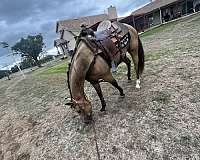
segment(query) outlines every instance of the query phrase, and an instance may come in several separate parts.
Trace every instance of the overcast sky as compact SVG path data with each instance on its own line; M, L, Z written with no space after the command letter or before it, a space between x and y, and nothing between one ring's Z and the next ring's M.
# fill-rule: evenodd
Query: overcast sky
M124 16L128 15L135 9L149 2L151 0L0 0L0 41L4 41L8 42L11 46L15 44L15 42L21 38L21 37L25 37L29 34L33 34L42 33L44 37L47 49L53 48L53 41L57 36L55 32L55 27L56 21L66 19L71 19L86 16L101 14L103 14L105 9L112 5L117 7L118 16ZM2 62L7 63L5 53L6 55L6 49L0 49L0 64L2 67Z

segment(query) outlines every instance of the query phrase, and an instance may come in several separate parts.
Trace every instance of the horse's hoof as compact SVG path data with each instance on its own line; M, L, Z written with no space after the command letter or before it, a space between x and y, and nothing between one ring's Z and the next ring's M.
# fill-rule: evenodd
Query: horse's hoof
M140 85L136 85L136 89L140 89L141 88Z
M121 93L120 98L124 98L125 96L125 94L122 94Z
M92 121L90 120L83 120L83 123L87 125L92 123Z
M102 109L99 111L104 112L107 110L105 108L100 108Z
M82 119L85 124L91 124L93 120L92 116L87 116Z

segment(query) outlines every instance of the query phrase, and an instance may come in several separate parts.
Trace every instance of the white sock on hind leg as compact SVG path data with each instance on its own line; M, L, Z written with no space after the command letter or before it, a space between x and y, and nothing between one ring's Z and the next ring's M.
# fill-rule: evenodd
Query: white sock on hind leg
M136 82L136 88L138 89L142 88L140 86L140 79L137 79Z

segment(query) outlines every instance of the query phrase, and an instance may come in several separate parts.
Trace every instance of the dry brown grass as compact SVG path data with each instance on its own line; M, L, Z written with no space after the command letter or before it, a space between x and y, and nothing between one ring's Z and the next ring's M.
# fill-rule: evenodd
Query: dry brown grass
M107 111L104 113L100 113L100 102L93 88L87 82L86 87L86 92L93 104L93 110L101 158L105 160L116 160L121 159L125 160L176 159L200 159L200 83L200 50L199 46L200 42L200 16L199 14L189 19L173 24L168 27L153 34L149 34L142 38L147 59L144 73L142 81L142 90L135 90L135 81L127 82L126 74L122 72L126 69L121 65L120 73L116 74L119 83L124 89L126 96L124 99L119 99L117 90L112 87L108 84L102 84L103 92L107 105ZM66 86L66 74L40 74L48 70L49 66L55 65L54 63L28 74L26 79L19 79L19 77L12 77L12 81L7 81L6 79L0 80L0 159L36 159L61 160L59 159L78 160L97 159L93 130L91 126L86 126L81 123L79 117L69 106L65 106L65 97L69 96Z

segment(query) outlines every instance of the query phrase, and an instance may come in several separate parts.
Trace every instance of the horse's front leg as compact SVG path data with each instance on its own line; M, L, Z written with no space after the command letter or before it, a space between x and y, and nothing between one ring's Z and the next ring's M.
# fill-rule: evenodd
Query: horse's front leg
M103 96L101 88L99 82L91 82L92 85L95 89L101 101L102 107L100 111L103 111L101 112L105 111L106 103Z

